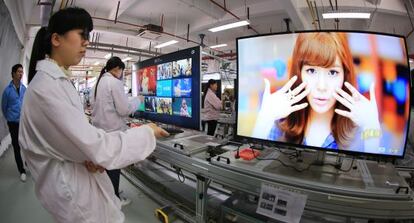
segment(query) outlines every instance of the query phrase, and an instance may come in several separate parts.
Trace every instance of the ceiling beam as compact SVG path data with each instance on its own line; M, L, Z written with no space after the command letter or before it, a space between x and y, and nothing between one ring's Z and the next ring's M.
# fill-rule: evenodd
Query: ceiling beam
M298 6L298 1L275 0L273 0L277 2L279 7L284 8L286 12L291 20L291 21L293 25L292 31L299 30L304 30L313 29L310 19L311 18L306 18L304 14L303 14L299 5ZM305 4L307 3L304 0Z

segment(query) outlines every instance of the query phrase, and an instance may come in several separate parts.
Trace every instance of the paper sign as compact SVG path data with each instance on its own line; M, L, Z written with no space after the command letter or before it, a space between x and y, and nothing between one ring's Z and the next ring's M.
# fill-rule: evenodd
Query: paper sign
M262 184L260 196L258 206L256 212L263 215L280 221L292 223L299 223L305 207L307 199L307 195L302 194L286 190L281 189L272 185L266 184Z

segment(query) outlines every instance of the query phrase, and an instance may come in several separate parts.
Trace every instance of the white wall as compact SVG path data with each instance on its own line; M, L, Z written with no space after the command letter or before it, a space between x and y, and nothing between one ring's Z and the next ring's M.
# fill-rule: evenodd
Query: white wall
M0 1L0 72L0 91L1 96L5 88L11 80L11 69L14 64L21 63L20 59L22 49L22 45L19 40L12 23L9 11L3 1ZM8 134L9 134L7 124L2 112L0 112L0 139L3 145Z

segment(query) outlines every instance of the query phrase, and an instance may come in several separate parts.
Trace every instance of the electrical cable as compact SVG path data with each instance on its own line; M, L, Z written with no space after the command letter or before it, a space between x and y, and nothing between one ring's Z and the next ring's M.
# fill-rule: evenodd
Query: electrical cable
M177 175L179 182L184 183L185 181L185 177L181 168L178 168L176 169ZM181 178L182 175L182 180Z
M251 148L252 153L255 159L260 160L272 160L277 161L283 166L288 168L292 168L299 172L302 172L307 170L312 166L317 164L315 162L311 163L307 166L304 168L298 168L294 165L290 165L285 163L281 160L278 158L261 158L257 157L255 153L253 148ZM324 163L324 165L329 165L333 166L340 171L345 172L349 172L353 167L353 163L354 165L355 158L353 158L351 164L349 168L345 169L338 168L338 165L336 164L328 163ZM296 151L296 155L295 156L297 157L299 155ZM290 158L288 159L292 159L292 157L288 157ZM292 154L290 155L292 156Z

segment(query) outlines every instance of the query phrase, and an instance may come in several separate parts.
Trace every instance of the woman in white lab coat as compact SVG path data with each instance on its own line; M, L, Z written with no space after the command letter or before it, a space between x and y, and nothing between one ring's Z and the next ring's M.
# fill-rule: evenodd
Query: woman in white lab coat
M155 149L155 138L169 134L154 125L146 125L142 127L108 133L91 125L85 116L79 95L70 80L69 66L78 64L85 54L86 48L89 43L89 33L93 28L92 20L88 12L79 8L66 8L55 13L50 19L47 29L42 27L36 36L33 46L29 70L29 84L22 107L19 136L19 141L26 159L28 167L35 182L35 192L42 205L52 216L56 222L124 222L124 216L121 210L120 201L115 195L109 178L102 168L111 169L121 168L144 159Z
M92 115L91 120L93 125L106 131L106 132L125 131L127 127L125 118L136 111L140 102L136 97L135 100L128 101L128 98L124 91L122 76L123 70L125 69L125 65L119 57L112 57L107 62L105 66L101 71L96 84L92 90L93 94L92 97ZM130 200L119 196L120 169L114 169L112 170L105 170L110 178L114 188L115 194L121 201L122 206L130 203Z

